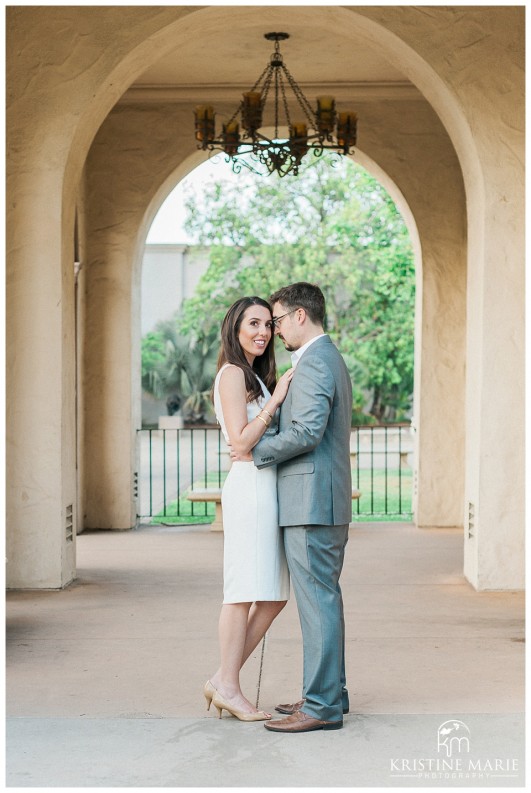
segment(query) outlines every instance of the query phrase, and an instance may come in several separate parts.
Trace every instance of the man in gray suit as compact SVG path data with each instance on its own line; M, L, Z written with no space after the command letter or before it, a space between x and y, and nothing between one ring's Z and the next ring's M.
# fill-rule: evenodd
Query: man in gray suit
M258 468L277 464L278 479L279 523L284 529L284 539L287 559L298 607L303 639L303 701L290 705L278 705L277 710L288 715L283 719L266 722L265 728L279 732L305 732L320 729L340 729L343 725L343 715L349 707L345 676L343 603L339 581L351 517L350 435L352 403L352 389L349 375L342 357L324 330L325 300L318 286L301 282L282 288L271 296L275 331L290 352L295 370L287 397L281 408L278 434L264 436L253 450L253 459Z

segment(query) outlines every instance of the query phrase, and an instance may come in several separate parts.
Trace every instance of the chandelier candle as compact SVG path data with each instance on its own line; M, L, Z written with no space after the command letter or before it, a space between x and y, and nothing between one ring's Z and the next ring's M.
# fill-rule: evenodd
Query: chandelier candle
M223 130L224 150L227 155L232 156L237 154L239 143L240 145L239 123L236 121L231 121L223 125Z
M195 109L195 136L197 141L203 144L213 138L215 134L215 115L213 106L207 105L198 105ZM197 148L202 148L205 146L203 145Z
M212 119L214 118L214 108L209 105L199 105L195 107L196 119L203 121L205 118Z
M350 147L356 145L357 116L355 113L345 112L338 113L337 136L338 145L344 148L345 153L347 153Z
M307 125L303 123L295 123L289 127L290 137L289 142L293 157L296 158L299 164L308 151L308 144Z
M328 139L333 132L336 120L335 101L332 96L317 96L317 112L316 116L319 133Z
M242 118L242 122L246 132L252 135L259 129L262 124L262 116L261 93L257 92L248 92L243 94Z
M290 129L290 137L301 138L307 138L307 125L302 122L294 122Z

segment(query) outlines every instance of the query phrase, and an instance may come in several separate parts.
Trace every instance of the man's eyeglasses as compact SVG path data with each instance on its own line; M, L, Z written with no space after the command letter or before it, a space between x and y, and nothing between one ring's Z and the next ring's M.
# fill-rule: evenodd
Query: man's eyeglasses
M297 308L293 309L278 317L272 317L272 324L274 328L279 326L279 324L282 319L298 310L299 310L298 306Z

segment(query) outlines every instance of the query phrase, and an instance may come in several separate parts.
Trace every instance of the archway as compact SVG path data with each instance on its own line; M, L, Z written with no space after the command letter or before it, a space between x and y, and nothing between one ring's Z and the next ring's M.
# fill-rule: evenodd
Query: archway
M157 237L152 239L153 226L149 220L154 213L149 207L146 213L149 229L142 267L142 334L150 333L148 360L153 360L152 356L157 348L162 353L166 346L155 337L162 333L164 338L172 339L174 326L172 321L183 299L195 297L194 286L202 273L206 279L214 277L215 281L212 285L216 298L210 303L210 290L204 284L201 291L202 298L208 305L203 314L195 308L194 335L202 325L202 317L216 316L216 327L221 318L218 314L227 299L222 283L223 277L216 266L208 270L208 250L195 249L196 242L183 230L181 215L184 211L184 199L181 188L182 182L178 181L179 191L175 190L177 173L168 186L168 200L164 199L153 222L156 224L159 215L163 215L165 219L159 230ZM406 417L399 411L399 416L393 419L393 412L385 418L386 430L379 427L361 430L353 430L351 441L354 481L363 491L363 500L357 503L357 520L363 520L364 516L371 520L379 520L372 514L385 515L381 520L411 520L411 500L410 493L413 464L412 446L413 440L409 425L410 407ZM226 184L229 192L233 189L254 195L253 206L257 203L255 191L263 187L281 191L294 189L297 196L308 196L307 210L311 214L317 200L328 218L330 210L326 202L322 206L323 192L322 180L335 176L343 183L351 176L357 181L363 173L379 176L375 183L385 182L386 194L393 193L394 200L408 220L409 240L412 245L419 289L422 285L420 242L414 219L408 204L398 188L376 164L365 155L358 151L351 161L358 166L356 171L346 167L348 163L334 163L335 168L319 168L320 177L316 186L315 202L310 195L312 188L301 174L297 179L287 178L279 182L244 172L236 177L220 155L215 158L216 164L207 168L197 167L192 175L195 197L199 202L202 188L207 188L212 181L222 181L222 192ZM149 396L142 390L142 423L143 431L139 433L139 439L144 445L149 442L150 453L140 454L139 476L140 490L144 493L138 513L143 517L158 514L158 507L154 505L154 512L150 512L152 501L151 487L147 490L147 483L156 482L160 485L160 475L153 478L152 473L172 467L172 474L168 480L173 494L178 481L185 481L178 477L174 459L180 459L172 446L165 450L157 446L163 442L158 432L153 433L153 429L182 427L182 418L169 419L162 414L166 414L165 396L148 388ZM289 265L283 263L289 260L289 253L275 247L276 233L269 237L266 244L273 246L268 255L266 268L258 279L251 277L252 287L245 278L246 286L241 284L240 292L266 295L282 284L297 278L313 281L320 284L330 304L331 314L338 319L340 324L334 327L336 332L345 327L347 316L354 317L365 303L351 294L349 309L341 309L333 308L334 302L332 284L337 283L334 276L325 279L320 268L300 270L294 275ZM367 202L382 208L382 213L391 220L382 203L382 193L371 179L375 192L373 201L371 201L372 189L367 186L362 193L362 206L367 208ZM353 418L354 424L369 424L375 420L367 414L370 404L374 402L373 386L366 386L364 415ZM183 436L182 444L188 449L189 441L187 432L175 434L174 429L165 435L169 444L173 444L179 436ZM413 334L409 324L414 318L414 307L400 320L403 334L407 323L407 335ZM389 453L373 456L369 450L374 448L374 444L387 448L388 436L390 440ZM264 216L265 227L262 226L260 213L255 208L257 224L263 230L258 235L261 239L266 233L268 212ZM359 397L361 369L356 375L352 369L353 384ZM213 471L218 467L217 452L208 461L208 469ZM314 223L307 218L307 233L313 239L312 230ZM233 211L238 212L238 200L231 204L232 210L228 215L233 218ZM284 359L284 352L279 345L280 364L288 365ZM156 504L163 504L166 496L161 490ZM179 509L188 514L187 503L184 499ZM383 245L394 244L385 233ZM376 220L380 213L376 212L375 221L378 229L382 230L381 221ZM310 156L304 164L320 164ZM355 346L347 345L350 355L355 355ZM341 211L336 197L334 204L336 213ZM202 448L197 451L197 460L203 459ZM338 278L343 278L344 268L337 270ZM199 463L198 470L207 470L206 464ZM198 274L191 275L196 265L200 265ZM152 462L152 442L157 452ZM356 232L351 234L351 243L355 244ZM387 425L401 421L401 426L391 427ZM279 266L283 274L272 275ZM380 329L385 326L386 321L382 319L379 324ZM379 308L386 314L385 301ZM156 296L162 301L157 310ZM253 271L252 267L244 269L247 274ZM358 266L363 267L363 257L358 262ZM207 326L209 335L212 326L210 321ZM180 221L176 230L175 223L178 216ZM176 502L172 501L172 509L176 510ZM256 224L251 221L250 227L256 229ZM359 450L361 437L361 455L354 451ZM280 220L280 226L286 226L285 221ZM334 273L337 265L330 264ZM314 221L320 213L315 210ZM251 252L249 264L255 256ZM179 199L172 194L179 192ZM155 404L155 396L161 401ZM367 253L371 261L373 254ZM158 409L153 412L154 403ZM150 494L148 499L145 495L146 491ZM369 249L376 254L373 246ZM387 321L394 322L389 316ZM345 350L340 343L340 349Z
M358 158L383 181L404 212L417 239L413 215L420 218L424 249L430 263L427 272L431 280L428 298L435 301L424 329L424 354L430 361L432 375L423 389L417 388L433 412L425 425L426 430L417 434L418 460L427 454L419 444L423 437L428 449L438 446L439 454L434 456L435 470L425 465L424 479L416 491L423 496L416 509L419 525L458 525L461 521L463 478L463 420L456 418L463 413L464 285L465 275L462 218L464 203L458 165L452 149L437 118L426 105L415 106L418 126L426 137L428 130L444 164L446 177L451 169L455 179L447 182L447 192L433 189L428 174L431 162L431 151L422 159L413 141L402 164L397 164L393 153L392 138L396 110L392 107L390 123L381 126L373 119L369 153L363 152ZM138 295L142 252L147 230L162 198L201 157L195 151L185 159L181 141L174 141L182 110L171 108L162 119L159 108L151 110L124 105L106 121L97 137L89 158L88 183L94 198L94 214L90 231L95 261L107 262L110 268L108 228L112 235L112 248L118 257L112 271L123 271L113 290L122 297L131 290ZM126 449L125 437L117 441L116 426L101 426L92 437L87 454L92 460L106 450L108 460L119 449ZM99 511L88 520L87 526L109 525L109 517L100 512L105 502L96 495L110 478L103 459L95 469L101 472L85 499ZM89 267L97 289L89 315L98 327L104 326L98 315L109 298L109 281L104 281L103 272ZM122 313L122 323L134 321L130 338L139 350L139 323L131 318L138 315L138 302L134 298L132 316L126 306L110 305L107 310L115 319ZM456 339L447 343L450 353L442 361L437 351L440 341L448 332L445 321L450 304L457 313L455 326L450 329ZM142 168L136 172L135 205L131 203L130 173L132 166L128 152L142 150ZM95 385L102 376L97 364L103 358L91 331L94 367L91 382ZM133 429L141 425L134 405L140 402L140 386L137 378L136 397L123 396L122 405L130 399ZM97 403L102 393L93 387L96 397L91 422L112 411ZM124 458L119 468L124 473L132 464L134 445L131 438L128 462ZM114 506L127 490L125 479L112 496ZM446 444L452 447L452 464L450 468L442 451ZM124 528L134 520L134 512L124 513L120 520ZM129 346L119 357L122 361L135 354ZM108 383L116 376L117 368L104 376ZM438 218L444 213L447 220L442 231ZM145 144L146 130L155 129L157 134L148 134L149 146ZM431 178L441 181L441 175L431 168ZM120 389L131 388L130 374ZM435 360L443 368L433 377ZM86 217L93 218L92 205L90 201ZM113 183L107 180L110 166L113 170ZM132 272L125 265L126 260L135 263ZM106 283L105 295L96 285ZM422 372L420 356L417 361L417 372ZM395 173L395 178L386 173L385 166ZM417 171L410 166L416 157ZM444 261L446 272L437 269ZM421 406L418 402L416 413L421 416ZM440 417L434 415L434 407L440 410ZM403 190L397 186L397 179L403 184ZM423 299L420 281L419 300ZM108 191L112 183L112 201ZM383 165L376 166L377 157ZM119 241L116 229L121 229Z
M293 8L193 9L170 7L163 9L111 9L89 15L90 9L60 9L62 23L72 34L54 42L54 53L68 72L70 53L75 52L77 77L65 81L61 69L43 70L31 87L22 80L16 100L17 120L11 129L24 160L24 171L17 172L19 157L15 157L13 184L17 207L10 206L12 265L16 278L8 319L18 360L8 359L17 396L10 417L12 436L18 439L10 448L9 464L16 482L24 482L30 469L35 491L28 503L20 501L24 487L17 484L11 494L9 552L14 561L10 578L11 586L59 586L72 576L74 556L66 547L63 530L65 504L72 504L76 481L72 472L73 378L71 248L74 224L73 208L89 146L113 104L149 64L189 40L204 42L206 36L222 29L241 34L282 21L308 33L318 27L323 35L367 42L383 50L431 103L431 124L439 114L459 156L467 195L469 238L469 357L480 355L481 365L468 371L467 494L462 512L474 513L473 526L467 521L466 574L479 588L521 583L521 527L523 483L520 430L517 418L508 426L500 427L500 405L514 398L514 371L520 367L521 343L504 344L514 336L515 310L522 292L520 264L522 180L520 162L518 103L514 100L521 82L513 45L519 23L514 9L469 9L464 22L454 27L456 9L438 9L430 16L415 8ZM35 10L32 24L18 32L17 68L22 75L40 50L30 44L52 34L59 10ZM28 421L24 410L36 385L27 386L19 373L32 369L33 342L38 346L45 337L49 355L62 364L58 378L37 367L34 378L44 406ZM450 256L441 256L442 234L424 254L425 265L432 257L433 274L456 253L459 259L465 232L463 221ZM384 166L412 204L412 179L404 190L405 163L396 161L390 134ZM411 134L403 113L396 117L393 132L400 137L406 162L420 146L411 146ZM449 162L452 173L460 170L451 146L438 148L435 159L442 182ZM440 206L446 229L457 222L458 208L450 195L446 205L451 223ZM105 44L109 20L121 31L110 49ZM450 65L446 58L449 36L457 36L461 37ZM53 95L55 116L50 116L48 104L39 100L44 86ZM492 157L491 140L499 140L503 157ZM89 47L75 46L83 39L104 54L95 59ZM504 465L506 484L497 484L500 455ZM36 320L29 332L20 318L30 315ZM376 117L366 112L367 129L375 130ZM445 355L453 356L451 338L444 341ZM25 279L34 289L25 292L16 286ZM473 81L461 80L462 74L475 68ZM42 571L36 576L32 568L37 554ZM490 97L498 110L493 114L483 97ZM60 428L51 444L48 427ZM513 126L502 127L500 119L513 118ZM479 569L479 532L483 546ZM58 274L55 262L62 260L62 274ZM507 264L502 274L497 266L500 260ZM30 128L25 121L31 111L33 122ZM520 397L513 415L521 414ZM503 509L509 495L512 508ZM438 454L436 437L431 450ZM233 13L230 26L222 24Z
M445 409L436 421L432 415L431 427L439 426L439 430L432 433L431 439L426 433L427 443L426 452L424 458L429 460L427 452L436 460L439 467L447 467L444 458L451 458L458 463L453 466L455 475L446 492L434 492L440 489L441 475L433 469L426 471L425 480L431 484L431 488L426 487L425 483L417 481L416 493L425 493L425 508L418 510L419 525L458 525L462 523L462 505L463 483L456 478L461 475L463 466L463 453L462 446L464 433L463 420L463 363L455 363L464 352L464 346L462 336L460 341L448 339L445 345L449 352L446 372L436 375L435 380L446 383L448 396ZM462 253L453 253L454 261L458 262L456 277L453 282L459 294L458 301L453 301L448 293L449 301L461 306L456 315L462 314L456 324L459 329L458 334L463 332L464 281L464 271ZM451 418L451 426L456 428L457 436L450 448L445 448L448 440L441 428L445 425L447 418ZM327 27L337 35L346 20L336 17L334 12L334 19L327 18ZM256 19L252 19L254 14L248 8L240 21L242 28L256 26ZM361 27L367 40L374 41L367 29L362 25ZM407 65L411 70L415 65L415 58L410 58ZM313 22L305 17L300 24L310 26ZM417 386L417 404L419 404L421 389ZM440 337L442 328L437 327L434 334ZM463 211L463 204L458 204L453 207ZM442 295L444 291L435 286L435 291ZM208 9L209 13L218 14L219 10ZM435 252L434 257L440 258L440 252ZM417 363L417 371L420 371L420 359ZM423 393L428 395L429 391L425 386ZM422 349L419 336L418 348ZM454 399L449 395L453 389ZM419 447L419 457L423 456ZM455 370L449 378L451 369ZM461 500L460 507L455 505ZM449 509L450 503L455 508ZM417 58L416 66L420 66ZM459 240L462 244L464 237ZM458 382L457 387L451 388ZM433 84L428 80L433 89ZM420 416L418 420L422 424ZM418 438L422 437L419 432Z

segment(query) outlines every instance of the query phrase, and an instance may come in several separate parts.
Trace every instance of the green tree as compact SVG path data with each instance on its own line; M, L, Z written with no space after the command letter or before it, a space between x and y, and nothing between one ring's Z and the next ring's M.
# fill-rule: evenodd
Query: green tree
M208 331L201 327L187 334L180 332L178 320L169 320L158 324L155 332L150 333L143 341L142 358L143 388L158 398L174 398L180 404L184 420L191 424L202 423L213 418L210 391L215 374L219 342L218 332Z
M391 420L402 417L410 407L413 384L414 273L413 256L405 224L388 194L364 169L345 159L335 169L323 160L313 160L294 178L270 178L239 183L237 187L216 183L198 196L189 199L187 229L195 235L198 243L210 245L210 266L200 281L194 297L185 301L179 323L180 332L187 333L202 327L205 333L214 333L230 304L243 294L258 294L266 297L282 285L299 280L306 280L320 284L327 301L327 329L345 356L354 385L354 407L359 414L369 398L371 414L378 420Z
M142 338L141 345L141 367L142 387L150 393L154 393L154 384L157 376L156 372L163 363L165 359L164 348L165 343L164 338L164 334L160 330L148 333Z

